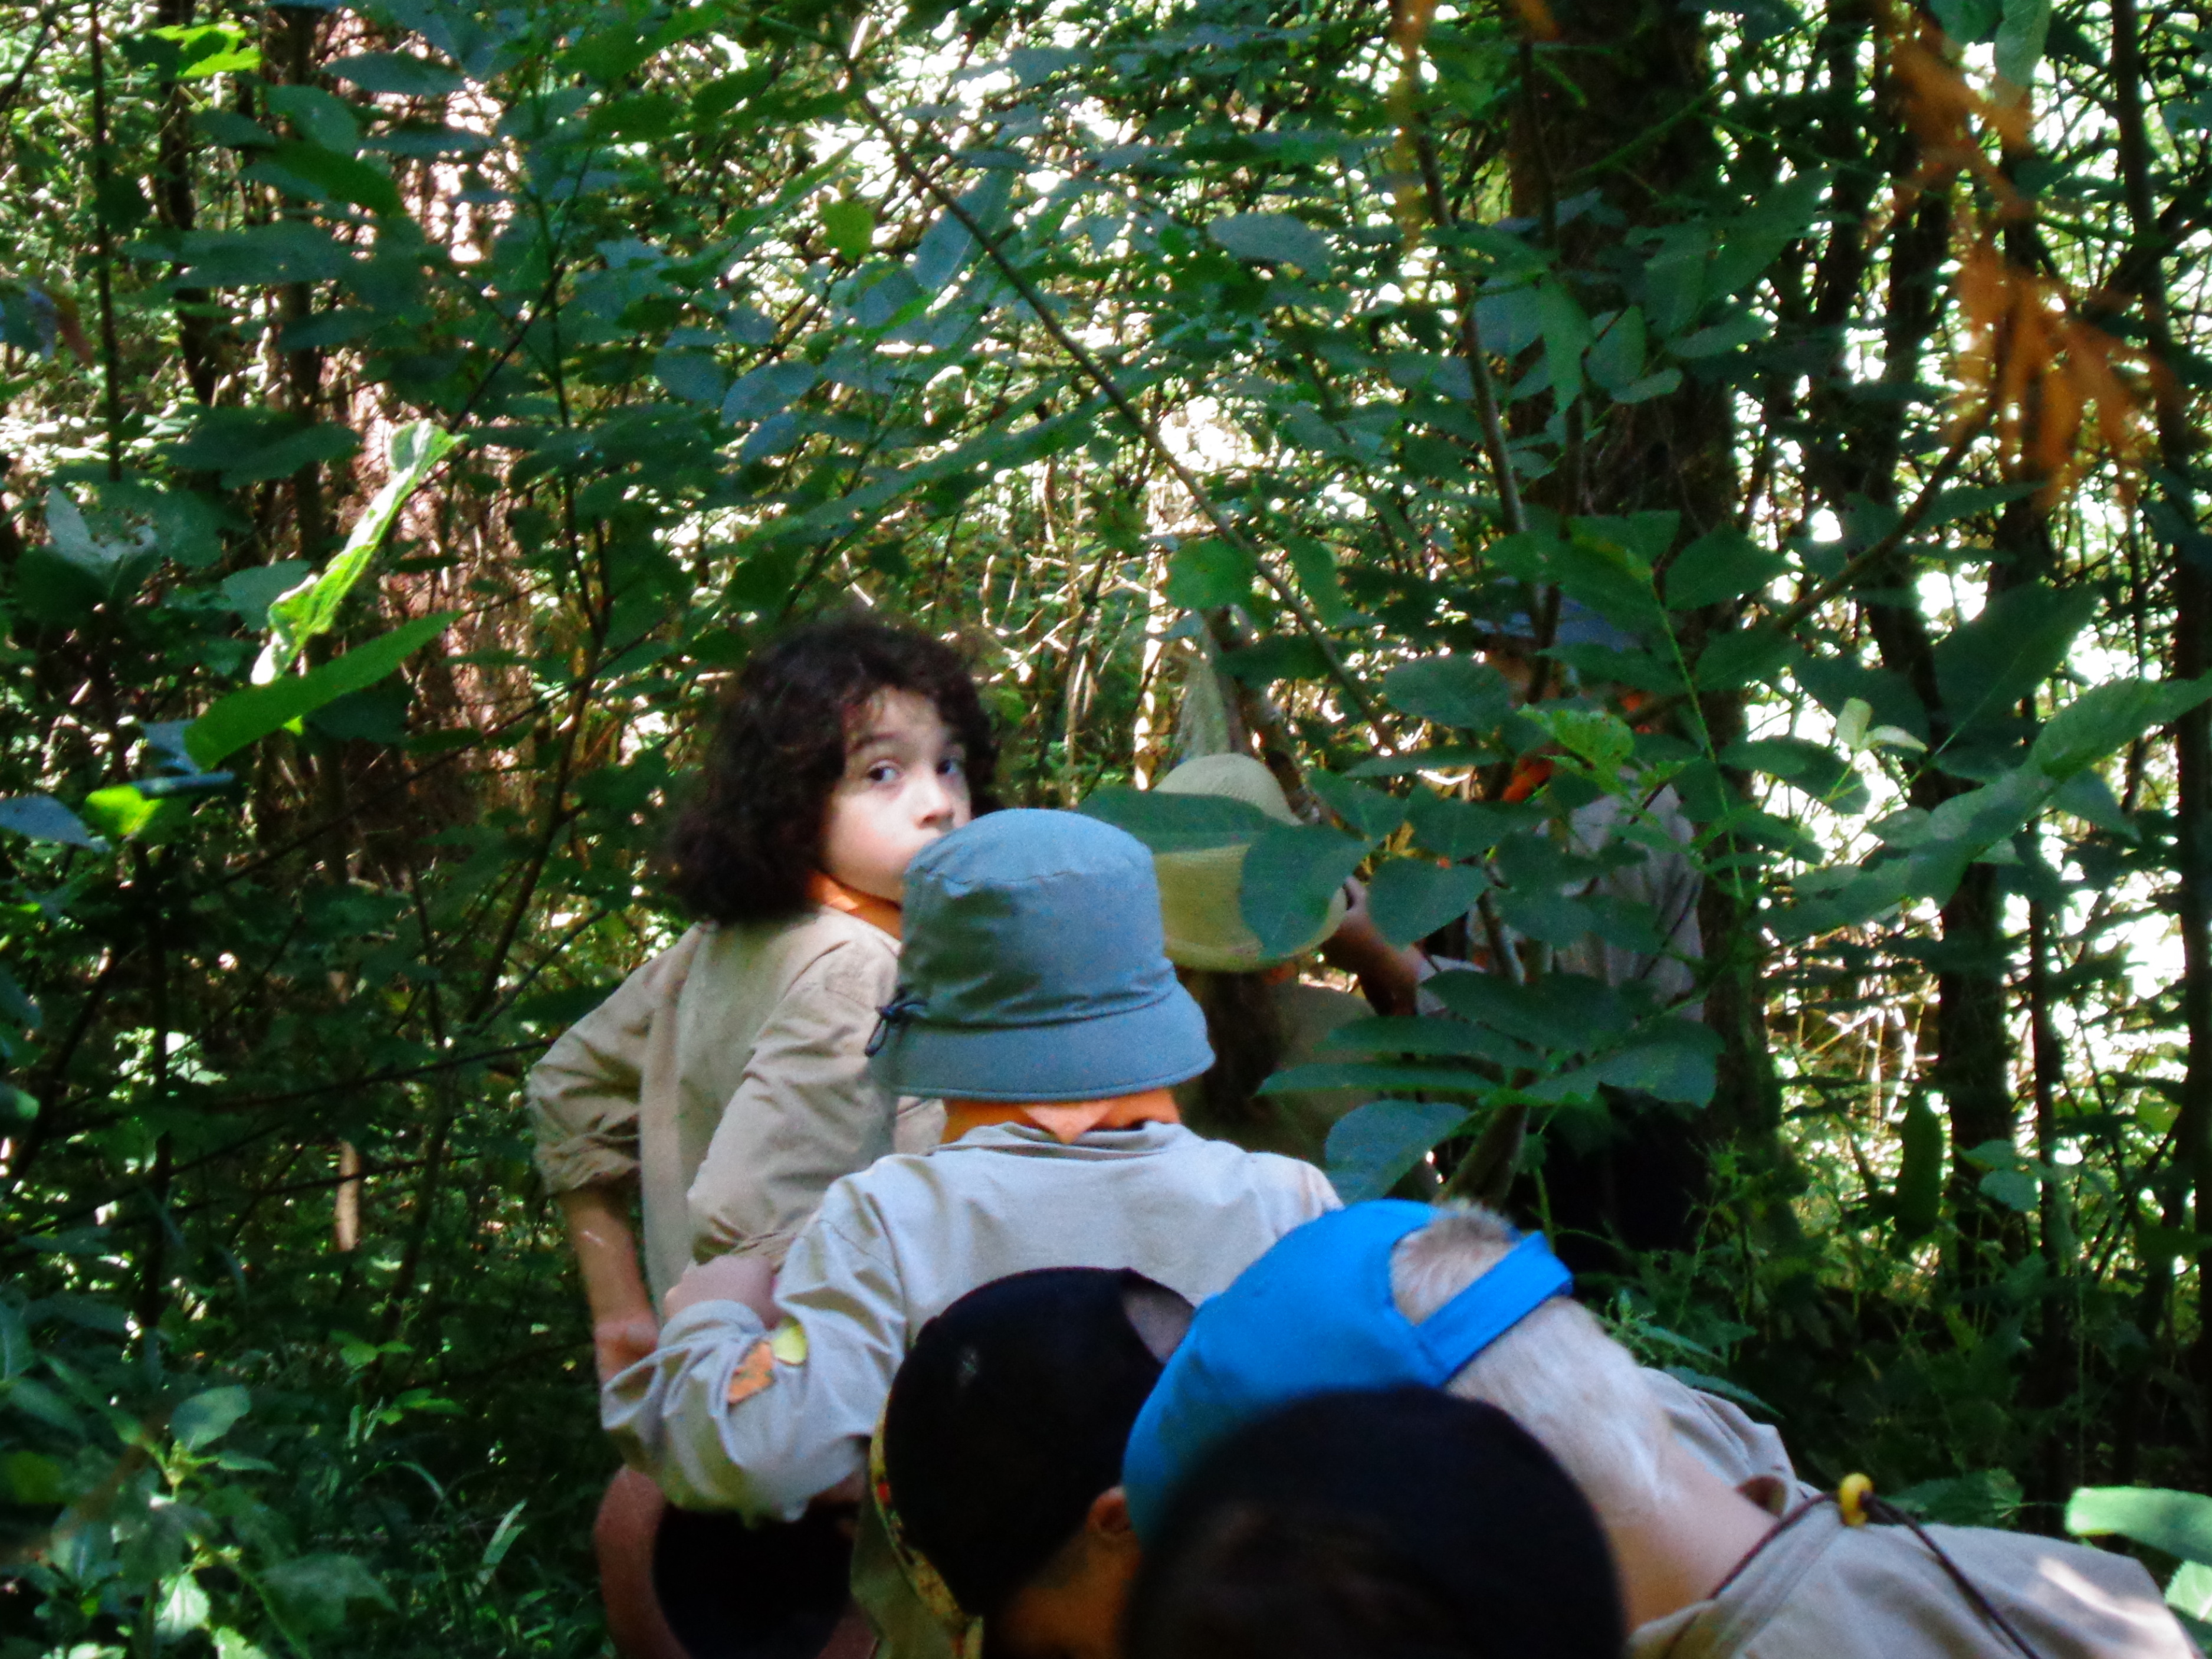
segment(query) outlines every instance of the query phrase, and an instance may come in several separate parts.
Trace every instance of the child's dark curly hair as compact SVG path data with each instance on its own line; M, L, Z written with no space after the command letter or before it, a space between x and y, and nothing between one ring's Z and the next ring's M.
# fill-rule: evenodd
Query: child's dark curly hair
M927 698L962 746L973 811L992 811L996 742L965 662L953 648L907 625L849 614L815 622L781 635L747 662L724 709L696 798L680 816L670 845L674 895L696 917L724 924L782 920L805 910L810 878L818 866L827 802L846 765L848 721L879 692L894 689Z

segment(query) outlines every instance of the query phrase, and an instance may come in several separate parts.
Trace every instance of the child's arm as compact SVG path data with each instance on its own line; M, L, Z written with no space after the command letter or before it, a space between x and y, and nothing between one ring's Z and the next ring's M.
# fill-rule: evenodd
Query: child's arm
M572 1244L577 1256L591 1316L597 1371L602 1382L653 1351L659 1328L639 1265L637 1243L629 1219L627 1194L603 1185L583 1187L560 1194L559 1200Z
M765 1310L737 1299L695 1300L672 1311L653 1354L612 1379L602 1391L602 1421L630 1465L651 1474L673 1502L688 1508L738 1510L752 1516L796 1519L811 1498L863 1470L867 1437L879 1414L907 1340L905 1305L893 1258L874 1211L849 1180L837 1183L789 1254ZM757 1259L726 1258L699 1269L694 1289L744 1293L748 1286L721 1282L729 1276L766 1273Z

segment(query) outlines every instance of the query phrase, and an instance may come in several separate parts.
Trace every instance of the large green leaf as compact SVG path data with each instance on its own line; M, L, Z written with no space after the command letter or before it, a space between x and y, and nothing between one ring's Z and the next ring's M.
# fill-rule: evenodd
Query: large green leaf
M1109 786L1095 791L1078 810L1126 830L1156 853L1248 845L1270 829L1279 827L1279 822L1248 802L1223 797L1137 790L1122 786Z
M2082 1487L2071 1493L2063 1522L2068 1532L2084 1536L2120 1535L2187 1561L2212 1565L2212 1497L2177 1490L2141 1487Z
M1245 922L1270 952L1286 952L1308 946L1323 924L1335 893L1358 866L1369 850L1368 842L1321 826L1272 823L1253 843L1243 865L1239 905Z
M1393 706L1407 714L1449 727L1486 732L1502 722L1512 708L1511 691L1499 672L1475 656L1443 656L1401 664L1387 672L1382 679L1383 695Z
M415 620L301 675L284 677L268 684L252 686L224 696L185 730L184 740L195 763L210 769L227 757L349 693L366 688L395 670L405 657L441 633L460 613L448 611Z
M1605 1045L1610 1037L1628 1030L1632 1018L1616 993L1599 981L1578 975L1554 974L1532 984L1516 984L1497 975L1456 969L1437 975L1423 987L1454 1013L1545 1050L1563 1054L1585 1054Z
M251 1397L246 1388L232 1385L205 1390L191 1397L177 1407L171 1418L170 1429L178 1442L188 1450L200 1450L220 1438L251 1409Z
M1368 895L1369 912L1376 928L1392 945L1406 945L1432 933L1471 909L1487 882L1481 870L1464 865L1443 864L1419 857L1396 857L1383 862L1374 872Z
M2152 730L2165 725L2212 696L2212 674L2193 680L2156 682L2127 679L2090 687L2054 714L2038 734L2031 751L2032 762L2051 776L2062 779L2120 750Z
M457 440L435 424L422 420L401 428L392 436L388 448L389 471L386 481L355 525L343 550L321 574L307 578L269 604L269 638L255 665L252 679L265 685L293 667L308 641L334 626L342 603L361 578L407 498L453 447Z
M1933 650L1938 684L1954 738L1983 723L2005 718L2063 662L2073 641L2097 607L2097 593L2086 587L2061 590L2030 584L1993 597L1978 615L1936 642Z
M1438 1144L1460 1130L1469 1120L1466 1108L1441 1103L1392 1100L1374 1102L1353 1109L1331 1127L1325 1145L1326 1169L1340 1198L1347 1205L1382 1197Z

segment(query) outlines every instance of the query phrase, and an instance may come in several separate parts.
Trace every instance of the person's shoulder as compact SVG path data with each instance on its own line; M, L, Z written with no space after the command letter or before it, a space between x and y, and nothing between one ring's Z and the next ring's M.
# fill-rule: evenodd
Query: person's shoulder
M897 942L866 921L825 907L814 906L795 916L769 921L718 925L707 929L695 974L769 978L784 993L802 988L822 988L866 994L896 978Z

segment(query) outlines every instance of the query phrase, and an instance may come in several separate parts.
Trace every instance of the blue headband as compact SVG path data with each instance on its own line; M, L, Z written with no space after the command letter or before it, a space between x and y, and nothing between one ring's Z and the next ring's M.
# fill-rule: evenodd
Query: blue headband
M1224 1292L1203 1304L1135 1422L1124 1458L1123 1483L1133 1521L1140 1536L1155 1532L1174 1482L1215 1439L1277 1406L1334 1389L1439 1387L1543 1303L1571 1289L1571 1276L1538 1234L1530 1234L1447 1304L1417 1326L1399 1312L1391 1288L1391 1255L1400 1239L1440 1218L1438 1210L1412 1201L1385 1200L1356 1205L1320 1218L1289 1233Z

